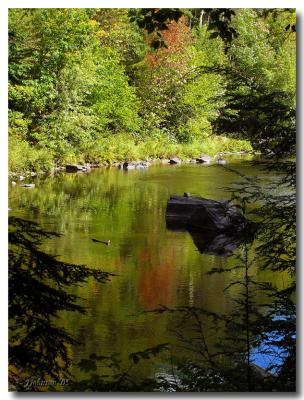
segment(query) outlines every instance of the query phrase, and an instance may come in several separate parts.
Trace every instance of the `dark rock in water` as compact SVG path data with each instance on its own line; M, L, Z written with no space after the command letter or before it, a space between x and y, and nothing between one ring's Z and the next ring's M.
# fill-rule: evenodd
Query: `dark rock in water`
M197 158L196 157L196 162L199 163L205 163L209 164L211 162L212 158L212 157L207 155L203 155L201 156Z
M66 171L66 167L64 166L56 166L51 168L51 173L54 174L55 172L62 171Z
M147 169L150 165L151 164L147 161L142 161L136 164L136 169Z
M173 220L195 228L200 228L208 231L217 232L222 232L232 230L243 230L245 227L247 222L239 207L230 203L229 201L218 201L206 199L200 197L182 196L170 196L167 206L166 215L167 219Z
M181 164L181 160L179 158L173 157L175 158L170 158L169 163L172 164Z
M251 240L257 227L255 223L246 220L238 206L232 204L228 201L216 201L197 197L185 196L186 192L183 196L171 196L168 202L166 212L166 222L167 228L172 230L189 231L197 248L202 253L227 256L232 254L233 250L246 240Z
M150 165L151 164L147 161L133 162L127 162L127 161L119 165L118 166L119 169L129 170L134 169L147 169Z
M90 167L83 165L69 164L65 166L66 173L67 172L86 172L90 170Z
M135 169L136 168L136 164L134 163L125 162L122 164L122 168L126 170L128 170Z
M20 185L21 187L30 188L35 188L35 184L24 184Z

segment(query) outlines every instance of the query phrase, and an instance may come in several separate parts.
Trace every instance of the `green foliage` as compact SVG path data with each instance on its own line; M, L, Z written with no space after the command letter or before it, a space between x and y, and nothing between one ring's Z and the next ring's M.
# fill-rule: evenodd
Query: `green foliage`
M174 139L181 143L190 143L195 140L199 140L212 133L211 121L216 117L218 108L221 103L214 98L224 93L223 80L220 74L216 72L211 75L203 72L202 67L226 64L226 59L223 42L219 39L211 40L206 26L193 29L190 40L190 30L182 21L177 24L168 26L166 34L167 49L162 49L157 52L150 52L147 62L138 69L139 96L143 99L141 113L146 123L145 127L149 132L154 128L161 129L169 138Z
M225 98L225 104L219 109L219 116L215 124L215 129L225 134L229 133L236 137L242 137L251 140L254 147L272 156L280 157L287 155L294 154L296 130L295 125L295 112L296 92L295 83L296 73L295 62L296 58L294 33L287 33L284 28L286 21L286 12L278 10L276 19L273 14L267 17L260 17L259 11L250 9L239 10L234 20L236 28L240 34L232 43L228 53L231 60L230 65L224 71L224 75L227 79L227 88ZM293 13L288 12L287 17L293 19Z
M164 54L160 56L155 65L151 65L147 62L139 67L137 71L138 93L141 99L141 114L145 122L145 130L148 136L154 128L160 129L169 137L173 138L178 137L177 129L183 121L188 118L188 106L180 101L183 88L186 84L190 68L187 64L187 55L183 48L182 53L176 54Z
M49 149L43 148L39 148L31 146L27 141L22 140L10 139L9 144L9 160L8 167L10 171L26 172L27 171L48 171L52 168L53 164L53 158L52 154Z
M179 128L179 132L182 132L187 138L188 143L194 140L203 140L212 134L212 122L217 116L219 107L224 103L219 99L225 93L224 89L225 79L216 71L209 73L203 72L205 67L211 67L215 65L226 65L226 60L223 43L220 39L210 40L206 25L201 28L194 29L195 39L193 44L189 49L189 62L192 73L187 83L182 90L182 96L181 103L190 111L188 119Z
M204 153L209 154L213 156L222 151L232 152L235 151L248 151L252 150L250 143L243 140L233 139L221 136L214 136L205 138L202 140L194 140L190 143L179 144L175 139L170 139L160 130L154 130L149 138L140 141L128 134L119 134L102 139L97 140L92 148L90 148L80 156L75 156L78 162L95 162L112 163L116 161L129 161L151 159L162 159L177 156L183 159L187 159L198 156Z
M137 115L138 103L121 63L119 53L105 44L100 46L100 37L102 33L96 20L93 18L95 11L87 9L35 9L31 10L15 9L10 12L10 24L9 28L10 42L10 60L9 105L12 113L10 135L16 137L17 131L22 138L37 148L47 148L57 162L64 162L73 153L77 156L93 146L97 138L121 131L137 131L140 121ZM16 157L16 153L11 153L11 157ZM21 159L16 162L21 165Z
M25 140L27 135L29 120L26 120L21 112L18 112L9 110L8 116L9 124L9 136L13 138L21 140Z
M150 157L167 157L171 155L189 156L201 149L211 152L240 149L240 142L224 139L222 144L216 135L220 133L239 139L250 140L256 148L276 155L293 152L295 123L295 48L295 12L291 9L85 9L10 9L9 17L9 168L13 170L49 170L51 166L71 162L110 162Z
M250 94L243 95L234 93L228 96L227 95L228 105L222 109L221 114L216 123L216 128L224 133L229 133L236 137L247 137L252 143L254 148L261 150L266 154L280 158L287 155L295 155L296 129L296 110L289 105L289 97L283 92L274 91L263 95L259 90L252 89Z
M140 28L134 23L132 23L129 17L130 9L108 9L102 8L97 10L94 19L99 22L100 28L99 37L102 45L116 50L119 55L121 62L124 66L130 82L134 83L134 70L136 69L136 65L142 61L147 51L148 47L145 42Z

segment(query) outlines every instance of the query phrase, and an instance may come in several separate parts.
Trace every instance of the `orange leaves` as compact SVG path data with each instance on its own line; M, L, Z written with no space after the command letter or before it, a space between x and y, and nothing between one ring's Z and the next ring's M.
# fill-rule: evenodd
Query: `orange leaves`
M177 53L178 52L183 51L185 46L190 44L191 40L190 32L190 28L186 24L186 19L183 15L178 22L173 22L168 25L168 29L162 32L163 37L168 47L167 49L162 49L165 51Z
M146 57L147 61L150 66L155 66L160 64L165 66L173 66L172 63L173 61L174 66L178 66L184 59L182 56L185 51L185 47L191 43L191 35L190 28L186 24L186 19L183 15L177 22L174 21L168 24L168 29L164 30L161 34L166 44L166 47L161 48L156 51L150 52ZM146 40L149 44L152 41L156 33L152 33L154 34L146 35Z

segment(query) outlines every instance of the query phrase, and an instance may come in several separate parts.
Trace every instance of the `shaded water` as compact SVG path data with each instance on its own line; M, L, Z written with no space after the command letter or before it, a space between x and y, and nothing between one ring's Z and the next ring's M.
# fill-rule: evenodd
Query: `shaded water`
M87 309L87 313L81 316L71 312L62 312L56 324L63 326L82 344L70 349L74 374L80 378L84 376L75 366L77 362L93 353L105 356L117 352L124 364L128 366L130 353L168 342L172 343L171 353L158 358L156 364L142 363L136 373L146 377L165 369L170 358L183 355L184 351L178 347L177 340L170 330L175 317L167 314L144 313L161 305L169 307L184 306L202 307L217 312L228 313L234 306L225 288L240 272L234 271L229 274L205 274L213 268L233 266L234 259L200 253L188 232L174 232L166 229L165 216L166 205L170 194L181 194L185 192L217 200L230 198L227 188L240 177L219 165L154 165L146 170L123 171L115 168L95 170L88 174L59 174L51 178L36 180L36 189L27 189L16 186L10 189L10 215L38 222L43 229L61 232L62 236L46 240L43 245L43 250L67 262L86 265L116 274L108 283L102 284L92 280L85 284L71 288L71 293L79 295ZM261 273L257 264L251 269L257 279L268 280L280 288L284 287L288 278L285 274ZM231 158L229 167L234 168L249 176L263 175L261 170L240 158ZM111 245L91 241L93 238L106 242L110 239ZM264 180L272 180L271 176L264 174ZM210 342L212 346L213 334L210 329Z

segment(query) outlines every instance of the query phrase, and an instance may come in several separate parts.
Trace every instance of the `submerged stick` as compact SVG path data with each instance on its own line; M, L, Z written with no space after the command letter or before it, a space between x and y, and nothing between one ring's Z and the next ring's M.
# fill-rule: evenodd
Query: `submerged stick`
M111 244L110 240L106 241L102 241L97 239L92 238L91 240L94 242L102 243L106 245L110 245Z

